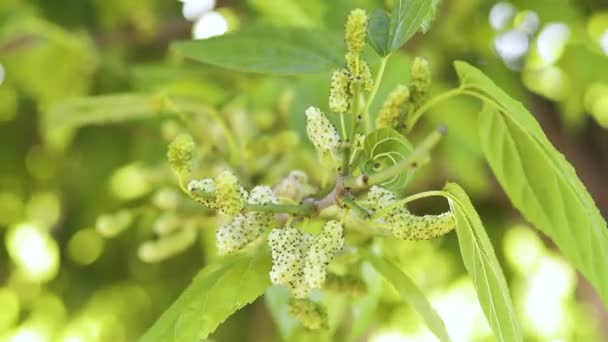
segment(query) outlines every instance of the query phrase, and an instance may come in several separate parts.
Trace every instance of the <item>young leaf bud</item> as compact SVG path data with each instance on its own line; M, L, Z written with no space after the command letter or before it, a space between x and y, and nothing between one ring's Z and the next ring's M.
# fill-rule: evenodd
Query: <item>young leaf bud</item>
M218 209L216 198L208 198L200 196L197 196L197 193L211 194L215 195L216 189L215 183L213 179L208 178L200 180L193 180L188 184L187 189L194 197L196 201L211 209Z
M271 248L273 264L270 274L271 281L275 284L286 285L290 290L292 295L297 298L306 298L309 294L311 289L306 283L303 278L304 259L307 252L313 239L311 235L301 232L295 228L291 227L284 227L284 228L272 230L268 238L269 245Z
M319 153L325 154L333 152L339 147L340 141L339 135L336 129L321 111L317 108L313 107L309 107L306 111L307 121L307 132L309 138Z
M312 288L321 288L325 281L327 268L329 264L333 259L337 252L341 250L344 244L343 228L341 223L337 221L328 221L324 226L322 232L316 237L307 254L304 267L304 277L307 284Z
M328 318L326 309L319 303L306 299L297 299L291 298L288 307L288 311L290 315L298 319L303 326L310 330L328 329Z
M353 9L350 13L347 19L345 30L345 40L347 47L348 51L359 55L365 46L367 35L367 15L365 11L361 9Z
M350 102L350 92L349 94L350 79L349 72L345 69L338 69L333 72L331 80L330 92L329 99L329 107L333 112L340 113L344 113L348 111Z
M190 135L184 134L179 134L168 147L167 158L172 168L180 177L187 176L191 172L195 145Z
M422 58L416 57L412 64L411 71L411 79L410 90L412 102L417 109L425 100L429 90L431 83L431 74L429 64L427 60Z
M379 128L388 127L396 129L404 120L409 108L409 103L410 93L408 87L399 84L387 97L378 113L376 120L376 126Z
M229 216L233 216L240 212L243 208L248 195L239 184L236 176L229 171L224 171L215 177L216 201L218 208L222 213Z

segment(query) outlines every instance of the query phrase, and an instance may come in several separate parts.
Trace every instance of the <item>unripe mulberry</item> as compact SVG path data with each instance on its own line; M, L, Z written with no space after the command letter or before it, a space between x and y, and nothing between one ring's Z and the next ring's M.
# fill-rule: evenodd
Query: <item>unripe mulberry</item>
M292 299L289 300L288 311L290 315L298 319L303 326L310 330L328 329L328 318L326 309L320 304L307 299Z
M347 68L350 73L350 90L351 94L354 93L354 86L359 85L362 89L367 91L371 91L373 87L373 83L371 71L367 62L364 60L357 54L350 52L348 52L345 56Z
M411 240L426 240L441 236L446 234L455 228L456 224L456 220L453 212L448 212L438 215L429 215L419 216L411 214L404 206L390 207L396 203L396 196L391 192L378 186L374 186L369 190L368 199L372 213L383 212L382 216L377 218L375 221L385 227L386 232L395 237L400 239Z
M215 177L216 199L216 204L219 210L224 214L229 216L233 216L240 212L243 208L248 195L239 184L237 178L229 171L224 171Z
M306 111L307 121L307 132L310 140L318 151L325 154L333 152L339 147L340 141L339 135L336 129L321 111L317 108L313 107L309 107Z
M286 227L279 229L274 229L270 234L268 238L269 245L271 248L273 264L270 274L271 281L275 284L280 284L288 287L292 295L296 298L306 298L310 293L311 288L305 282L303 278L303 269L305 256L313 240L313 236L301 232L295 228L291 227Z
M234 253L244 248L261 236L265 229L271 227L274 215L272 213L260 212L249 212L246 214L237 214L231 222L220 227L216 233L216 244L219 255L225 255ZM265 186L258 186L252 189L248 202L251 204L264 205L278 202L277 198L269 187Z
M304 277L307 284L313 288L321 288L325 282L328 265L339 251L343 248L344 242L344 236L343 227L341 223L337 221L327 221L321 233L317 235L306 256L304 268Z
M387 97L378 114L376 121L376 126L380 128L387 127L394 128L398 128L399 126L404 120L409 108L410 93L408 87L399 84Z
M215 197L211 198L196 196L197 191L198 192L215 195L216 189L215 183L213 179L207 178L200 180L193 180L188 184L187 189L194 197L196 201L211 209L218 209L216 198Z
M180 134L170 144L168 149L167 156L169 162L173 170L181 177L188 175L191 172L195 145L190 135L186 134Z
M426 99L431 83L431 74L429 64L427 60L422 58L416 57L412 64L411 71L411 82L410 86L411 100L415 108L419 108Z
M331 80L329 100L329 107L333 112L340 113L344 113L348 111L350 102L350 92L349 88L350 84L350 76L348 70L344 69L338 69L333 72Z
M292 171L284 178L276 184L273 190L276 195L280 197L287 198L291 199L297 202L301 200L306 196L311 194L312 190L311 186L308 182L308 176L303 171L295 170Z
M347 19L345 30L345 41L347 46L347 50L356 54L360 54L365 46L367 37L367 24L368 20L367 15L365 11L361 9L353 9L350 13Z

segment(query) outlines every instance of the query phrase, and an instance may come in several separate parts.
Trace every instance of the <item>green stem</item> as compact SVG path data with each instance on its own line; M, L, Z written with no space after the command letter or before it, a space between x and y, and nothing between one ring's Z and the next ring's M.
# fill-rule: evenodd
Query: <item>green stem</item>
M365 122L366 133L369 133L373 128L373 126L369 112L370 107L376 96L381 82L383 77L388 60L391 55L389 54L381 59L381 63L378 70L376 77L374 81L374 86L368 98L364 108L363 115Z
M339 175L343 176L347 175L349 171L350 161L351 157L350 157L352 149L352 144L347 142L343 143L342 150L342 165L339 171Z
M430 197L445 197L445 191L440 191L435 190L429 191L419 193L409 196L394 203L383 209L378 211L372 215L371 220L376 219L385 215L391 211L396 208L401 207L410 202L420 199Z
M311 215L314 211L314 205L307 203L298 205L278 204L255 205L253 204L245 204L245 208L249 211L261 212L272 213L283 213L299 215Z
M392 166L371 175L362 175L357 177L349 176L344 179L344 186L353 189L366 189L374 185L382 183L402 173L418 168L422 160L428 155L430 151L441 139L446 132L445 126L442 126L430 134L417 146L407 158Z
M370 213L365 209L357 204L352 196L353 195L350 195L343 198L342 197L342 201L345 206L356 213L356 214L362 218L366 219L370 217Z
M354 84L353 100L352 111L352 121L351 128L346 146L343 155L344 160L343 161L342 174L347 176L350 172L350 159L352 151L352 147L354 143L356 135L358 123L358 119L360 102L360 84Z
M314 212L315 208L314 204L312 203L294 204L296 205L288 204L275 204L259 205L246 203L244 207L246 210L251 211L273 213L285 213L292 214L309 215ZM215 199L215 194L207 192L198 191L192 192L187 192L192 198L196 200L196 198Z
M339 113L340 117L340 121L341 127L342 138L343 140L347 139L346 126L344 116L346 114L342 113Z
M433 98L428 101L411 115L408 118L406 124L406 131L410 132L420 118L425 113L431 108L436 105L453 97L460 95L464 93L464 89L460 87L448 91L441 94Z

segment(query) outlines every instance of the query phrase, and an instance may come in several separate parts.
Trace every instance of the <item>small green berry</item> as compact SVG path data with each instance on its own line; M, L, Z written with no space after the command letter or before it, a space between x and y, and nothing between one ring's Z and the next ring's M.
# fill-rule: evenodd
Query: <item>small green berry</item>
M186 134L179 134L168 147L167 157L172 169L181 177L187 176L192 170L193 157L195 145L190 135Z
M350 84L350 75L347 69L338 69L333 72L331 80L329 100L329 107L333 112L340 113L344 113L348 111L350 104L351 97L349 88Z
M332 273L328 273L327 275L325 284L323 288L327 290L341 294L344 294L352 296L361 296L367 292L367 288L365 283L359 278L352 275L339 275Z
M423 103L426 99L431 85L431 74L429 64L427 60L422 58L416 57L412 64L411 71L411 80L410 89L411 99L413 104L415 108L419 108Z
M368 91L372 90L373 86L373 83L371 71L367 62L360 57L360 55L352 52L348 52L345 56L347 68L350 73L350 90L351 94L354 93L354 89L355 85L361 86L361 89Z
M365 46L367 37L367 24L368 20L367 15L365 11L361 9L353 9L350 13L347 19L345 30L345 40L347 47L348 51L356 54L360 54Z
M376 126L380 128L387 127L394 128L398 128L401 123L405 120L409 107L410 93L408 87L399 84L387 97L378 114L376 121Z
M233 216L240 212L243 208L248 195L245 191L239 184L235 175L229 171L224 171L215 177L214 182L215 182L216 204L219 210L224 214L229 216Z
M298 319L303 326L310 330L328 329L328 317L326 309L319 303L306 299L297 299L291 298L289 302L288 309L290 315Z

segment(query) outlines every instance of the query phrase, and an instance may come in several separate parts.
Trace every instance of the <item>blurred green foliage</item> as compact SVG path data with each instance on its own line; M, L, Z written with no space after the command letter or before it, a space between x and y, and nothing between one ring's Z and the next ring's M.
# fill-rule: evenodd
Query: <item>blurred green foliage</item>
M306 141L304 110L313 103L325 111L329 86L328 73L299 76L270 77L231 71L193 63L169 48L170 41L190 39L190 24L181 17L179 1L133 1L3 0L0 4L0 62L6 73L0 88L0 251L0 341L136 341L175 299L199 269L216 256L214 238L219 219L183 196L165 159L167 144L180 133L189 132L202 149L196 157L196 177L213 176L231 158L242 158L246 185L275 183L294 169L306 170L314 184L321 184L329 175L320 174L313 150ZM479 0L443 1L430 32L417 36L390 61L372 113L396 84L408 82L410 57L421 55L430 60L434 74L433 93L446 89L456 82L451 66L454 59L471 60L512 96L559 117L559 122L574 134L583 134L586 125L608 126L608 52L599 43L608 30L608 8L603 1L511 1L517 12L502 29L492 28L488 16L495 2ZM441 122L452 128L431 162L417 173L408 192L440 187L445 179L460 182L476 203L506 272L527 341L598 341L605 337L606 313L595 294L548 242L513 213L482 160L475 131L478 107L467 99L457 99L435 108L423 124L432 127ZM264 298L239 311L212 335L213 341L331 339L333 335L345 340L370 340L395 337L420 341L433 339L415 313L403 304L398 294L369 267L360 272L367 286L367 295L349 299L355 307L347 312L344 298L332 293L322 299L329 309L330 331L315 337L284 311L288 297L282 288L271 287ZM381 241L377 245L430 296L454 341L491 340L491 331L479 307L472 284L459 260L456 238L449 236L430 242ZM340 36L345 17L352 8L390 8L392 1L368 0L303 1L229 0L217 2L236 29L268 23L281 27L329 29ZM497 54L496 39L503 33L517 28L526 11L533 11L538 17L538 29L526 37L528 48L514 65ZM550 64L539 55L540 35L548 23L563 23L569 30L569 37ZM429 199L413 209L438 213L443 205ZM197 232L181 238L162 240L181 230ZM143 247L165 243L152 252ZM335 273L348 274L345 265ZM236 46L235 53L247 54Z

